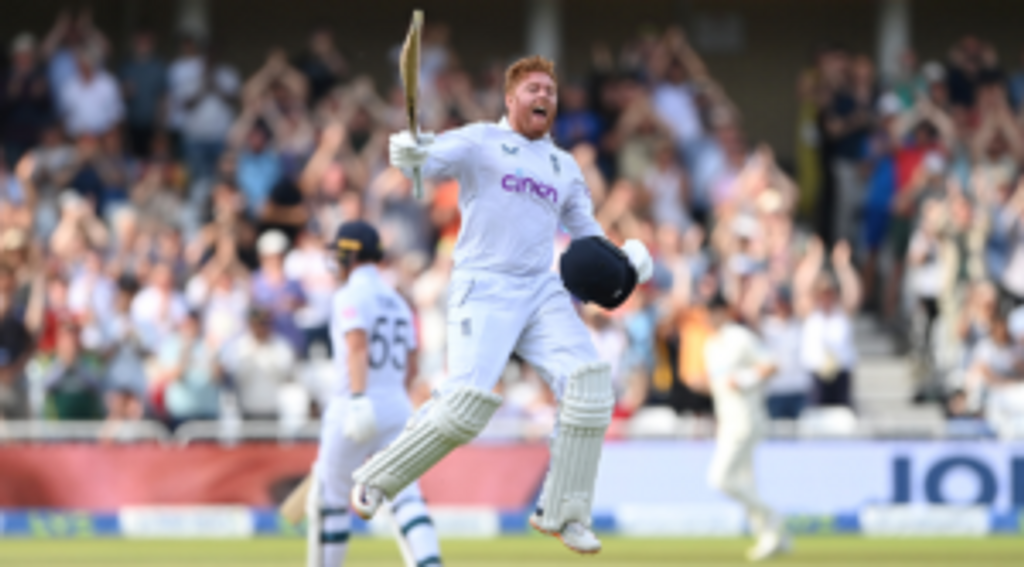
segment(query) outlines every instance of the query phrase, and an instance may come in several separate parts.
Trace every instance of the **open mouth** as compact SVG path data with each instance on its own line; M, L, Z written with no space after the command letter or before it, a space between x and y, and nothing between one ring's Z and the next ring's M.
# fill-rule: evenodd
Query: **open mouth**
M547 119L548 115L548 111L546 107L540 106L535 106L532 110L532 115L542 118Z

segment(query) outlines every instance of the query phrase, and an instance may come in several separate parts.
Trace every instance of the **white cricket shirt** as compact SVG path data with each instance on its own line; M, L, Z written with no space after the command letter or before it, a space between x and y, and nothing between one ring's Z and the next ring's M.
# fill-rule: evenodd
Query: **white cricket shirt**
M787 395L792 394L809 394L812 386L812 377L804 367L801 360L802 334L802 323L796 318L783 319L777 316L769 316L764 319L761 328L761 333L765 347L772 357L777 367L775 375L767 382L766 393Z
M376 401L409 405L405 382L409 353L416 348L416 338L412 313L404 299L382 279L376 266L366 265L355 269L344 286L335 292L332 303L330 330L334 362L339 378L335 391L337 396L347 398L351 393L348 366L348 353L344 335L353 330L363 330L367 335L368 361L366 395Z
M835 307L831 311L815 310L805 318L801 340L801 359L805 368L810 372L823 373L830 369L841 370L852 369L857 363L857 354L852 320L841 308Z
M443 133L436 138L423 169L426 178L455 178L459 183L459 204L462 222L453 258L456 270L477 270L516 276L529 276L549 272L554 260L553 239L560 225L574 238L604 235L593 215L593 205L581 171L571 155L561 150L547 137L531 141L513 130L504 118L500 123L477 123Z
M772 363L772 359L755 334L746 328L736 324L726 324L709 338L704 347L705 363L715 404L719 436L744 437L757 433L763 429L765 418L763 382L753 387L736 389L729 385L729 379L734 378L737 373L750 370L760 365Z

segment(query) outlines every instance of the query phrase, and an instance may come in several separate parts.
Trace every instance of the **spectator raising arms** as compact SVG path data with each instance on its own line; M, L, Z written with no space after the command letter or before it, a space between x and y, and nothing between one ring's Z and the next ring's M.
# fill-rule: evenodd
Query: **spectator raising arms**
M804 367L814 378L814 396L816 404L852 406L852 381L857 355L853 338L853 320L860 303L860 281L851 264L851 248L844 240L837 244L832 253L832 266L836 276L822 272L825 254L822 242L816 238L811 243L805 258L794 277L794 300L797 314L804 322L800 352Z

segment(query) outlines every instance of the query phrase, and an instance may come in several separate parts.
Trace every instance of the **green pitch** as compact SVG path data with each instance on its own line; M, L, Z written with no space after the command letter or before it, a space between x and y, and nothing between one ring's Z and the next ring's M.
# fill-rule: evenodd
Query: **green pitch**
M0 540L0 566L11 567L298 567L304 566L303 543L298 540L264 540L241 541ZM590 565L608 567L719 567L748 565L740 558L749 541L734 539L725 540L605 539L605 551L594 557L578 557L564 550L557 541L537 536L494 540L444 541L442 545L447 567L552 567L568 565ZM1019 567L1024 564L1024 538L997 538L974 540L872 540L856 538L808 538L797 541L794 555L774 562L779 565L841 567ZM393 541L356 539L350 549L348 567L402 567Z

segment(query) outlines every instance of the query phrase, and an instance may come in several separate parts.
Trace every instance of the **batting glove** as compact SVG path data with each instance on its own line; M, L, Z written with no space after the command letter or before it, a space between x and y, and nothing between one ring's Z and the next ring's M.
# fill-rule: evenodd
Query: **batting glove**
M406 170L421 167L425 162L429 153L429 146L434 142L434 135L430 133L420 133L417 141L408 130L389 136L389 152L391 166Z
M635 239L628 239L621 248L636 271L638 280L637 284L644 284L652 277L654 268L653 261L648 251L643 243Z
M375 434L377 429L374 409L371 400L363 396L356 396L349 399L343 429L343 433L345 437L357 443L362 443L372 438Z

